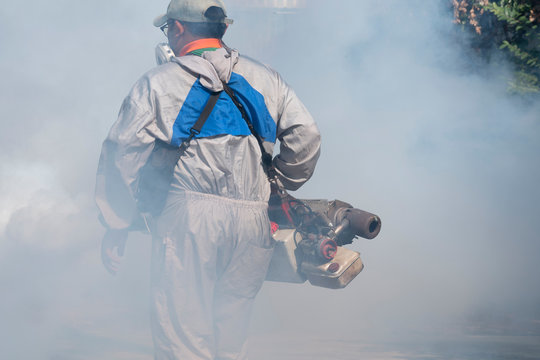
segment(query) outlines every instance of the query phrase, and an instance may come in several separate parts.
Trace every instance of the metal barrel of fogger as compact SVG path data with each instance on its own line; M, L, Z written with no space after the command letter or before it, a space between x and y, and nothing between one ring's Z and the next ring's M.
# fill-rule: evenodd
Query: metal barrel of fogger
M337 211L335 216L336 220L336 223L340 224L338 232L340 230L345 230L363 238L372 239L378 235L381 229L381 220L377 215L355 208L342 208Z

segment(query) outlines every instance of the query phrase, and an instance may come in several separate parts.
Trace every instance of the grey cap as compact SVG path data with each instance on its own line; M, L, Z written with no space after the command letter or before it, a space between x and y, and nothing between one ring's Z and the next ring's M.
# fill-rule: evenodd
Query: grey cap
M208 18L204 15L209 8L213 6L221 8L225 14L225 18L219 21L228 24L232 24L234 20L226 18L227 14L224 2L221 0L171 0L166 13L155 18L153 22L154 26L160 27L166 23L170 19L174 19L189 22L215 22Z

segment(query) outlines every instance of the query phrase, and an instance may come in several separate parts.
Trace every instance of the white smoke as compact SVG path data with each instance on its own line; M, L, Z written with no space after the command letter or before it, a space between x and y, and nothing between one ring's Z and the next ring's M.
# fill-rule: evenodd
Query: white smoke
M540 294L539 271L535 268L540 246L537 240L540 192L536 185L540 179L538 156L540 148L540 104L526 102L507 94L505 78L510 69L498 62L479 67L467 48L467 37L456 29L444 2L401 1L335 2L312 1L307 11L292 15L276 29L276 37L271 44L260 44L260 57L268 59L292 84L318 120L323 136L323 152L316 175L297 196L338 198L380 215L384 221L380 237L372 241L359 240L351 247L362 252L366 268L344 292L332 292L307 286L287 288L280 283L265 287L265 295L272 299L259 310L267 314L270 305L275 328L339 334L355 334L356 338L403 339L419 333L425 338L461 333L491 334L495 333L538 334ZM479 322L477 314L483 314L490 320Z
M314 177L296 196L310 198L338 198L380 215L384 223L380 237L372 241L360 240L350 247L361 252L367 268L343 291L333 291L302 285L267 283L259 297L252 325L256 334L295 333L283 351L290 354L302 344L298 331L322 334L330 340L376 339L380 341L466 333L539 334L540 275L537 265L540 201L538 156L540 152L540 105L507 95L504 75L509 69L496 63L479 71L475 67L442 2L409 1L312 1L303 9L285 14L268 9L246 8L232 1L229 14L235 21L225 38L228 45L272 65L288 80L317 120L323 136L323 153ZM66 1L6 3L0 16L0 75L0 117L3 130L0 134L0 284L4 290L0 302L0 347L9 358L122 359L151 358L151 349L147 318L149 238L135 235L130 241L121 273L111 278L99 263L99 242L103 232L93 202L94 177L101 144L128 89L142 73L154 65L153 46L165 38L150 25L153 17L165 11L167 2L149 3L124 1L77 3ZM255 353L262 360L263 343Z

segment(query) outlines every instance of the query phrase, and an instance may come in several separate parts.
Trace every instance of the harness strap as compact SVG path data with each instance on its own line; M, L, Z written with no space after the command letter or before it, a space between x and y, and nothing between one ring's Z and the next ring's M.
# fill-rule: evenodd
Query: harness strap
M189 137L181 143L179 148L182 153L188 146L193 137L199 135L206 121L209 117L219 98L221 94L221 90L220 92L213 92L210 96L198 119L195 124L191 128Z
M137 189L137 202L146 229L151 233L154 226L153 221L153 217L159 214L163 209L170 184L172 180L174 168L180 157L188 147L192 139L200 133L205 123L209 117L219 98L222 92L212 92L196 123L191 127L189 137L183 141L178 148L174 148L169 144L163 142L157 141L150 159L141 171L139 178L139 183ZM153 161L152 157L156 157L157 161Z
M277 182L277 174L272 162L272 155L267 152L263 145L263 140L259 134L256 131L252 123L249 118L245 109L241 102L239 101L234 92L226 83L222 81L224 89L240 112L250 131L256 138L260 148L262 156L262 160L268 177L271 182L276 184L279 188L279 182Z

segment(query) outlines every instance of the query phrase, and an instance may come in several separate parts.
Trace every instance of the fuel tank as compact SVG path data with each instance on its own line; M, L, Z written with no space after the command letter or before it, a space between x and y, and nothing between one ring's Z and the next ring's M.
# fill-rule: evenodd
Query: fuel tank
M346 287L362 270L364 266L358 252L339 246L333 259L327 262L313 261L313 259L306 259L304 254L298 246L302 238L301 234L294 229L282 229L275 232L273 236L276 241L274 253L267 275L266 280L271 281L294 283L304 283L307 279L312 285L326 288L337 289Z

